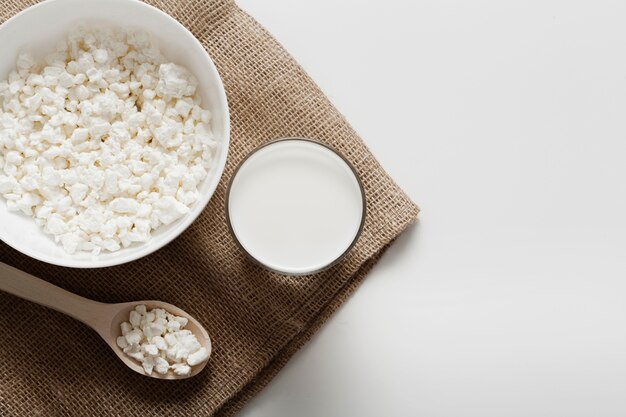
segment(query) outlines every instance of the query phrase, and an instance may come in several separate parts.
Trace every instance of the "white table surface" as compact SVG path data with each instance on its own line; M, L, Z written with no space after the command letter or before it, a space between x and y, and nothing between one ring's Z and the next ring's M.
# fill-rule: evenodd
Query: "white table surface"
M422 208L419 223L402 236L349 301L242 412L241 417L417 416L422 417L609 417L626 415L626 1L391 0L372 2L353 0L239 0L239 4L260 21L297 59L347 117L392 176Z

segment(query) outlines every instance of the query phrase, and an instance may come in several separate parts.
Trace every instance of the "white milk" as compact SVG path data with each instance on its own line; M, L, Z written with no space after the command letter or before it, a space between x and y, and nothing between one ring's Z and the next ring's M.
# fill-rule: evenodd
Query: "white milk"
M241 245L256 260L272 269L289 274L304 274L322 269L338 259L352 244L359 232L364 210L364 201L359 183L349 165L334 152L319 144L304 140L290 139L273 143L255 152L243 163L232 182L228 202L228 211L233 232Z

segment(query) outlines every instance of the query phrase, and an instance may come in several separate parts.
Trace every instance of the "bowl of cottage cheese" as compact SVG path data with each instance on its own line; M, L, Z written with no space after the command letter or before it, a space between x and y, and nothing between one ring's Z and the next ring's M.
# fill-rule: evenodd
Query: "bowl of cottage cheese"
M181 234L202 212L216 189L225 166L230 134L228 105L222 81L213 62L199 41L181 24L156 8L134 0L50 0L27 9L0 26L0 120L0 239L20 252L42 261L66 267L93 268L122 264L145 256L164 246Z

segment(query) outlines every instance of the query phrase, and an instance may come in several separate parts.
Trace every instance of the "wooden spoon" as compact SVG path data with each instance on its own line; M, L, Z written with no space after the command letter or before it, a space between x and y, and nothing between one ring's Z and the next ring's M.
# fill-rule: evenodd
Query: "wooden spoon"
M154 371L149 375L145 373L141 363L129 357L116 344L117 337L121 335L120 323L129 320L129 314L137 305L144 304L148 309L161 308L177 316L181 316L188 319L187 329L195 335L201 345L211 354L211 341L207 332L200 323L187 313L176 306L159 301L148 300L114 304L100 303L71 293L4 263L0 263L0 289L19 297L53 309L77 319L93 329L101 336L121 360L131 369L143 375L161 379L184 379L195 375L203 370L207 361L192 367L190 375L184 376L177 376L171 369L164 376Z

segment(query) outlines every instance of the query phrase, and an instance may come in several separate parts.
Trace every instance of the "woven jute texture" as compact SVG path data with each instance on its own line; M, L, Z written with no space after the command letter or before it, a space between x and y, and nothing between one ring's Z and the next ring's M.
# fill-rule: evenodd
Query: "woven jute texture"
M185 233L163 249L143 259L119 267L91 270L66 269L34 261L0 243L0 259L68 290L105 303L155 298L175 304L201 320L214 340L214 352L206 369L200 375L185 381L162 381L144 377L126 368L94 331L63 315L5 294L0 294L0 416L231 416L265 385L355 289L390 244L417 216L418 209L387 175L357 135L309 77L267 31L230 0L153 0L149 2L179 20L205 45L223 78L230 104L232 124L232 140L227 166L221 183L205 211ZM322 273L305 277L287 277L265 270L248 260L239 250L227 230L224 211L225 188L236 164L254 148L277 137L298 136L318 139L341 151L354 165L363 181L367 202L367 216L363 232L356 246L340 264ZM37 2L34 0L1 0L0 21Z

